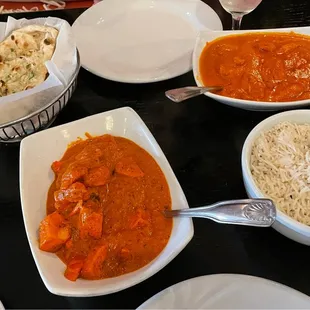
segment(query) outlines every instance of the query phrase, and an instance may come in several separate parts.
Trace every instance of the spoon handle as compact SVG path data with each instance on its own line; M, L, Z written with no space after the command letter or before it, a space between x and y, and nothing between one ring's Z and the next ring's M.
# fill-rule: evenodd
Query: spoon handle
M276 217L276 209L272 201L268 199L249 199L245 200L234 200L221 202L202 207L179 210L165 210L163 214L167 217L181 216L182 217L197 217L210 219L219 223L263 227L268 227L272 225Z
M186 87L169 90L165 92L166 97L173 101L178 103L193 97L203 94L207 92L216 91L218 91L222 89L222 87L216 86L212 87Z

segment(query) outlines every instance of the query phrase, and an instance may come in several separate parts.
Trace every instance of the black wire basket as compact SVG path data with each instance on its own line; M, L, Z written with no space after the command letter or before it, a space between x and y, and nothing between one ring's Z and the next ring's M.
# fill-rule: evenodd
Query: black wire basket
M8 122L4 124L0 124L0 143L12 143L21 141L23 138L36 132L47 128L53 123L60 111L64 108L71 97L76 88L77 84L77 79L80 67L80 58L77 50L77 66L74 72L71 80L68 85L60 94L57 98L50 102L46 105L38 110L26 116L14 121Z

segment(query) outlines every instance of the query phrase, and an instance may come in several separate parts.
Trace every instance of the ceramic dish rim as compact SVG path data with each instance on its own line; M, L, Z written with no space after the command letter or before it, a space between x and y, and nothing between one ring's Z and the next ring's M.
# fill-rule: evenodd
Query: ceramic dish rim
M148 307L150 303L154 302L157 299L166 294L168 290L174 287L185 284L191 281L198 279L206 278L207 277L211 279L213 278L220 277L224 279L229 279L227 278L242 280L252 280L256 282L258 281L262 283L269 284L275 287L283 289L288 289L293 291L301 297L309 299L309 296L293 288L281 283L277 282L273 280L260 277L252 275L245 274L229 273L220 273L216 274L209 274L195 277L184 280L169 286L165 288L148 299L139 306L136 310L141 310L152 309Z

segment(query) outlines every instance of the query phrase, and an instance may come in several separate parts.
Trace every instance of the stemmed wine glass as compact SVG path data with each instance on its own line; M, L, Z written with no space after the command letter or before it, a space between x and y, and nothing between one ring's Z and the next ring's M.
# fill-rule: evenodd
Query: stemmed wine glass
M240 30L241 24L241 23L243 16L251 12L260 4L262 0L219 0L222 6L226 11L232 15L232 30Z

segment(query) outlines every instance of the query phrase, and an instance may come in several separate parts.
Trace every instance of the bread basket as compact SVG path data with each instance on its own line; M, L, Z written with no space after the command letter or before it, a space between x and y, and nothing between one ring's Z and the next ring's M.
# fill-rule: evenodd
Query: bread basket
M71 97L76 88L77 84L77 79L80 67L80 59L79 54L77 49L77 65L72 78L65 89L53 100L38 110L28 115L13 121L2 124L0 124L0 143L12 143L21 141L25 137L39 131L49 127L53 123L60 111L64 108Z

